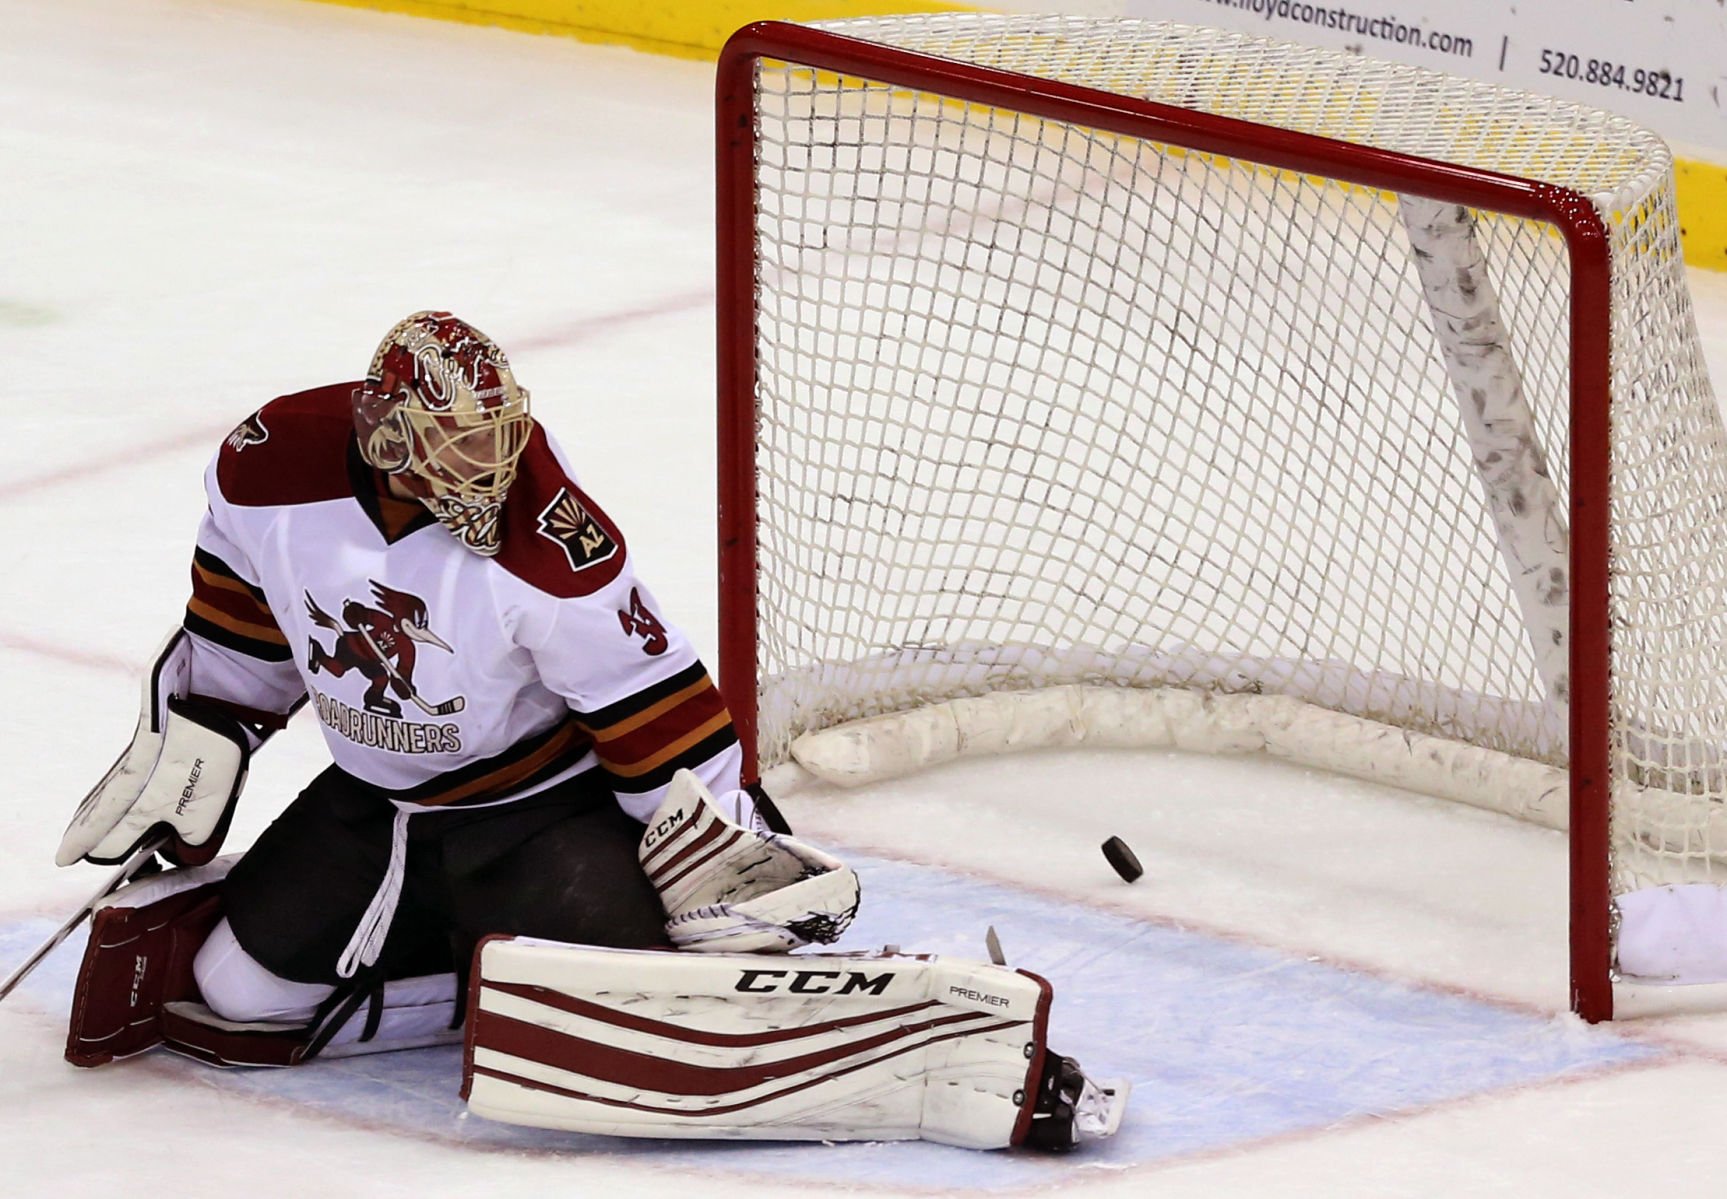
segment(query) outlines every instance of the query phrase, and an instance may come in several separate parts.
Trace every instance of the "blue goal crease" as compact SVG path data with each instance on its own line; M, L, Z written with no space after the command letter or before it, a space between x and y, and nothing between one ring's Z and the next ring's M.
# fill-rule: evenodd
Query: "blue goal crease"
M787 1144L606 1138L512 1126L468 1116L458 1096L461 1051L458 1046L325 1061L290 1070L228 1070L213 1076L214 1085L409 1136L495 1149L639 1159L663 1168L726 1171L814 1183L834 1180L901 1189L1017 1189L1084 1166L1116 1170L1382 1116L1658 1057L1662 1050L1595 1028L1160 925L920 865L853 857L869 886L868 902L839 949L900 948L974 959L985 957L979 930L993 924L1008 941L1013 964L1048 978L1055 990L1049 1036L1050 1048L1079 1060L1093 1077L1129 1079L1135 1091L1121 1132L1058 1159L1026 1153L979 1153L920 1143ZM82 941L63 945L21 988L38 1007L67 1011ZM53 929L49 921L0 923L0 964L21 960ZM108 1067L122 1085L126 1064Z

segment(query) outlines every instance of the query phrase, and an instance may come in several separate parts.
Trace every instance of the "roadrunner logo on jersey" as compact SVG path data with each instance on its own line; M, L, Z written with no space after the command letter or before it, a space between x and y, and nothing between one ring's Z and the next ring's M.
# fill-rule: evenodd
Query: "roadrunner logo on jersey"
M316 635L309 640L308 669L311 674L326 673L339 680L353 670L367 681L361 710L314 690L319 720L346 738L366 746L408 753L456 753L461 747L458 725L403 721L401 701L407 700L431 717L459 713L466 704L462 695L431 703L419 694L413 678L420 645L430 645L449 653L453 648L430 629L426 604L418 597L371 580L374 604L343 598L340 622L321 607L308 590L304 595L310 622L337 635L332 648L326 650Z
M269 432L261 419L261 412L255 412L234 429L225 440L225 446L238 453L250 446L262 444L269 439Z
M538 533L562 546L572 571L580 571L609 560L617 553L618 545L567 488L561 488L538 517Z

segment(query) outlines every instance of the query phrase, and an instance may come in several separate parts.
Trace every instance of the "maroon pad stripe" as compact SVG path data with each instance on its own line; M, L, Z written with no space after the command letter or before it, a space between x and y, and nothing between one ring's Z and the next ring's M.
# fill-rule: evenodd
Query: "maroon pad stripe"
M698 1110L665 1107L602 1097L527 1078L489 1067L474 1065L473 1072L527 1088L587 1102L662 1115L692 1118L726 1115L760 1106L905 1054L921 1050L935 1044L969 1035L980 1035L1021 1025L1025 1022L1004 1022L982 1028L958 1030L931 1037L916 1044L902 1046L867 1061L855 1063L758 1098L727 1105L718 1105Z
M664 878L652 876L656 886L662 893L722 855L732 848L746 834L743 829L735 827L727 837L718 844L699 854L683 864L682 868L670 877Z
M655 863L674 851L700 827L702 832L709 832L712 827L713 821L704 826L699 817L705 809L705 804L698 803L690 818L685 823L663 839L652 848L642 862L645 869L653 869Z
M1034 1043L1037 1049L1029 1063L1024 1088L1028 1096L1035 1096L1042 1075L1047 1054L1047 1027L1053 995L1051 984L1041 976L1020 968L1018 973L1037 984L1040 994L1034 1014ZM1035 1111L1036 1103L1028 1101L1023 1105L1011 1137L1011 1144L1016 1146L1023 1143L1030 1130Z
M482 1009L476 1016L478 1046L622 1086L678 1094L713 1096L755 1088L792 1074L802 1074L831 1067L844 1060L902 1042L932 1030L958 1024L973 1025L988 1018L980 1013L960 1012L915 1024L899 1026L830 1048L764 1062L760 1061L736 1066L705 1066L618 1048Z
M841 1018L803 1026L757 1033L723 1033L683 1027L619 1011L540 986L481 979L481 992L474 998L479 999L485 990L494 990L618 1027L696 1044L719 1047L746 1047L780 1043L887 1019L896 1019L939 1005L932 1000L861 1015ZM477 1001L474 1010L482 1011Z
M648 871L648 878L655 878L674 868L692 853L699 853L703 847L725 832L725 824L713 818L699 834L690 835L695 824L688 824L661 843L641 866Z

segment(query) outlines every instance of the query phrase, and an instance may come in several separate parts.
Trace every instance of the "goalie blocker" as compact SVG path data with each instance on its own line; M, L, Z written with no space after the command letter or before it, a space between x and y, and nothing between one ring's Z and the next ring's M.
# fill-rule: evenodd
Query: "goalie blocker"
M1093 1084L1076 1067L1044 1046L1052 988L1036 975L983 963L888 954L772 956L603 949L496 936L480 944L471 978L463 1093L474 1113L508 1123L622 1136L799 1140L923 1139L980 1150L1024 1144L1058 1151L1072 1148L1078 1135L1110 1135L1118 1127L1129 1091L1125 1084Z
M160 647L153 666L143 682L139 717L131 743L77 808L56 854L56 864L66 866L84 860L100 864L118 864L155 836L169 834L160 854L174 865L199 867L215 858L225 837L248 770L251 751L266 735L207 702L188 697L193 645L183 630L175 629Z

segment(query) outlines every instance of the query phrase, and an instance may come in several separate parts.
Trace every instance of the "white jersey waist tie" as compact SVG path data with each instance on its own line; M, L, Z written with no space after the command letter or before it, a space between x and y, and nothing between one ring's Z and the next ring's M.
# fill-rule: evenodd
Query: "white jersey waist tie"
M337 964L337 976L346 979L354 977L360 968L375 965L385 942L399 902L404 880L408 822L412 813L398 808L395 813L392 828L390 858L383 878Z

